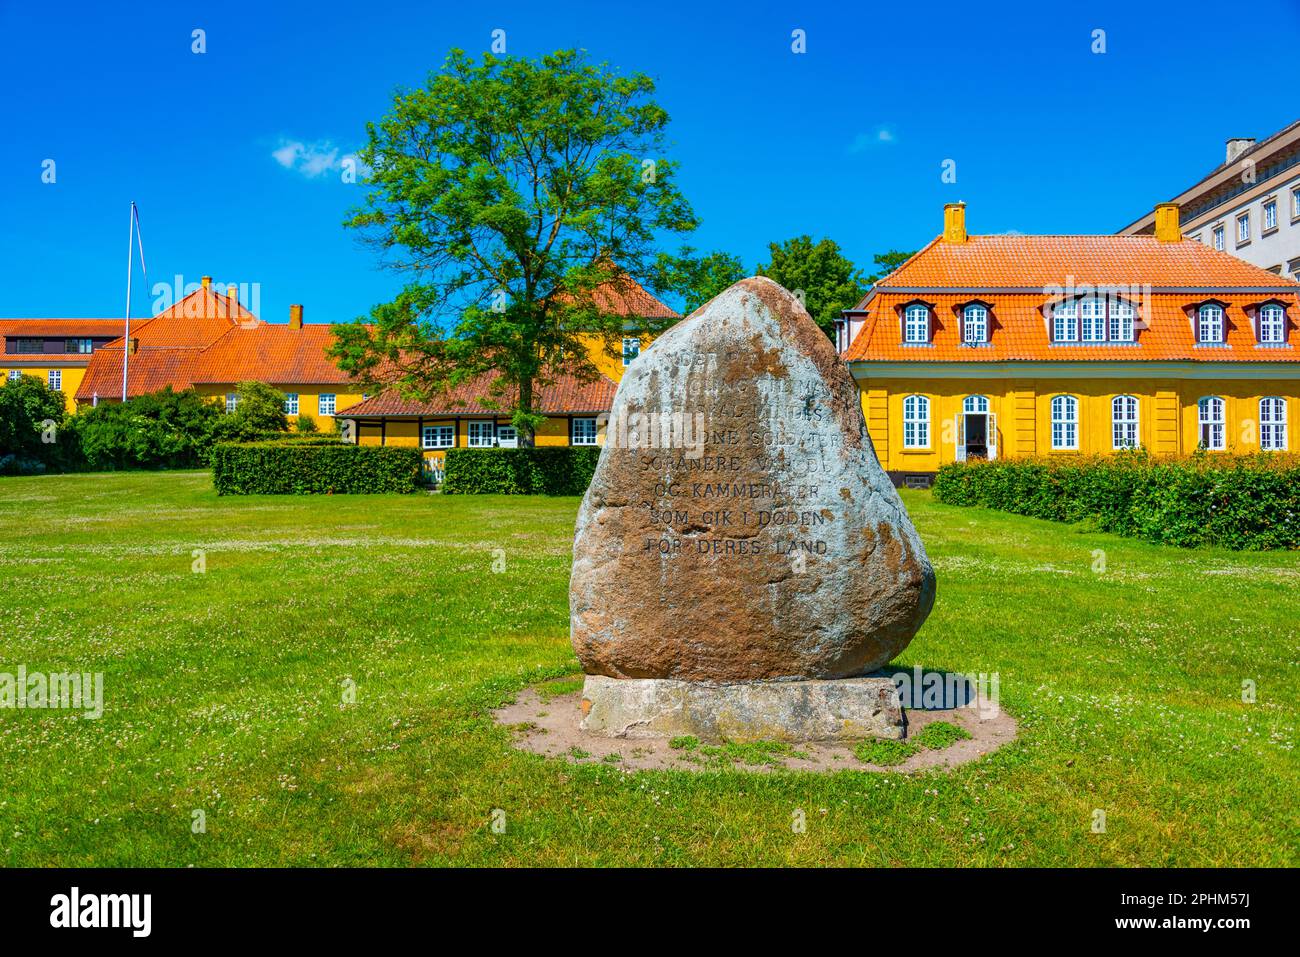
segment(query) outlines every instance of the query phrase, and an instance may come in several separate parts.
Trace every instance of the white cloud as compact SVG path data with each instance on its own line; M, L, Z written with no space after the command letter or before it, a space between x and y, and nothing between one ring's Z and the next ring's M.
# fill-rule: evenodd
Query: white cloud
M847 148L848 153L860 153L875 147L892 145L897 142L897 135L890 126L880 125L870 132L861 132L857 134Z
M351 153L340 154L340 149L327 139L310 143L282 138L279 145L271 154L272 158L284 168L295 171L308 178L314 179L335 171L343 171L349 160L353 169L361 169L362 165L357 157Z

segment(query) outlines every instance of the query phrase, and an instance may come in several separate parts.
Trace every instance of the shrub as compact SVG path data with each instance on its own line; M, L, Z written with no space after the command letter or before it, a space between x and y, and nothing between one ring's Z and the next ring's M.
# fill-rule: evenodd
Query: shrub
M583 495L591 481L599 456L599 448L558 446L510 449L450 449L446 452L443 491L452 494L516 494Z
M24 375L0 384L0 473L18 473L39 472L56 463L66 451L60 444L64 438L60 431L65 419L65 397L61 391L50 390L38 377Z
M948 464L939 469L933 488L936 499L949 504L978 505L1059 522L1089 522L1097 528L1158 543L1189 547L1212 545L1241 550L1300 548L1300 456L1267 453L1248 456L1198 454L1182 459L1156 459L1138 451L1105 458L1087 458L1061 462L1036 459Z
M191 390L175 392L168 388L161 391L136 397L123 402L103 402L68 419L65 431L68 442L65 450L67 466L98 470L188 468L206 464L211 447L213 434L221 412L212 401Z
M298 417L295 423L295 430L299 433L318 433L318 427L313 417L302 412Z
M251 442L268 433L287 433L289 425L284 409L285 395L267 384L254 381L246 381L237 384L238 401L234 412L223 414L218 421L214 433L215 440L222 442Z
M423 457L419 449L411 447L363 446L333 442L299 442L220 443L213 449L212 460L214 486L219 494L353 494L408 493L416 490Z

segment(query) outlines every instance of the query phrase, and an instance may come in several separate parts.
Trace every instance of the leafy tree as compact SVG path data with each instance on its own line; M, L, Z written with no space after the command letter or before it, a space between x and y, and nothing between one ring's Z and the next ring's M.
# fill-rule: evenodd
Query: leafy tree
M80 411L68 420L66 431L76 444L82 466L94 470L109 470L195 467L206 463L221 412L216 404L192 390L173 392L170 387L161 391L132 398L124 402L101 402L98 406Z
M891 273L914 255L916 251L904 252L893 250L888 252L875 254L873 258L877 270L866 278L867 284L873 284Z
M686 246L676 255L661 253L657 259L653 273L656 287L677 291L684 298L683 314L689 314L741 279L748 275L740 258L729 253L716 251L699 257L693 248Z
M605 65L591 65L580 50L560 51L536 60L485 54L481 63L454 49L442 69L418 89L397 92L387 116L368 126L368 142L359 155L369 169L367 201L344 222L378 252L384 265L407 278L395 299L372 308L368 322L336 327L332 354L339 366L370 386L390 386L409 398L426 398L477 375L487 374L526 446L543 418L538 414L538 388L565 372L587 380L597 373L583 342L583 332L599 335L612 356L621 348L623 318L601 314L590 293L594 286L630 274L650 280L655 236L662 231L687 232L696 226L695 214L675 185L675 164L662 157L668 114L651 99L655 84L644 74L621 75Z
M814 243L809 235L801 235L783 242L769 244L770 263L758 266L758 273L769 277L792 291L801 290L806 308L827 335L833 337L835 321L843 310L854 307L867 292L868 283L850 260L844 256L834 241L826 238Z
M65 417L65 397L61 391L51 390L37 377L24 375L0 384L0 471L24 471L42 468L54 461L59 451L56 447Z
M223 415L218 421L215 428L215 438L220 441L248 441L260 438L269 432L287 432L289 425L284 409L285 395L267 384L254 381L247 381L237 384L238 401L234 412Z

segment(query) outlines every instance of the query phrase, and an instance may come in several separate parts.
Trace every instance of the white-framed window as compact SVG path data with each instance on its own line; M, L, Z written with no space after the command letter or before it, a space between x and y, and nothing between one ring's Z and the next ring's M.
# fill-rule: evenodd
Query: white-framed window
M1292 218L1300 218L1300 187L1294 187L1291 191L1291 203L1292 209L1291 214Z
M286 415L296 415L299 411L299 397L297 393L285 393L284 406L284 411Z
M61 370L57 369L50 369L47 374L48 388L53 391L57 391L61 389Z
M1277 207L1276 200L1270 200L1263 204L1262 230L1269 230L1277 227Z
M331 416L335 415L336 405L336 395L329 393L321 393L318 398L318 414L324 416Z
M927 397L919 395L909 395L903 400L904 448L929 448L930 414L930 403Z
M88 354L93 352L93 340L90 338L68 338L65 343L65 352L72 354Z
M904 342L909 343L929 343L929 308L922 304L914 304L906 308L904 326Z
M1078 340L1078 328L1077 323L1078 309L1077 300L1070 300L1056 304L1052 310L1053 324L1053 341L1058 342L1073 342Z
M984 343L988 341L988 310L983 304L968 304L963 311L963 341L967 344L975 345Z
M492 447L495 439L495 427L493 421L470 421L468 425L468 446L472 448L485 448Z
M8 381L16 381L21 378L22 372L20 369L10 369L7 375Z
M1259 401L1260 446L1263 451L1281 451L1287 449L1287 407L1286 400L1280 397L1263 397Z
M622 341L622 363L625 367L630 365L639 355L641 344L640 338L631 338L625 337Z
M1123 299L1116 298L1109 300L1109 332L1110 340L1116 342L1134 342L1135 320L1135 310L1131 302Z
M1112 404L1113 449L1137 448L1139 444L1139 401L1135 396L1127 395L1113 397Z
M1246 212L1237 217L1237 240L1239 244L1250 240L1250 213Z
M1088 296L1059 303L1052 310L1052 334L1054 342L1081 343L1134 342L1137 312L1132 303L1117 296Z
M1225 230L1222 225L1214 226L1213 233L1213 248L1219 251L1223 251L1225 247Z
M227 393L225 396L225 411L228 413L232 413L236 411L239 399L238 393Z
M1216 344L1224 342L1224 313L1222 307L1214 303L1206 303L1198 308L1197 331L1197 342L1202 343Z
M1198 402L1199 443L1203 448L1211 450L1223 450L1225 446L1225 412L1223 399L1215 396L1201 398Z
M451 448L454 444L454 435L455 431L453 426L436 426L431 425L422 427L421 441L422 449L440 449Z
M989 410L989 402L986 396L980 395L973 395L965 398L963 405L963 413L987 414Z
M572 418L570 442L573 446L592 446L597 444L597 423L595 418Z
M1085 297L1080 304L1080 314L1081 336L1082 341L1090 343L1104 342L1106 337L1106 316L1105 301L1097 297Z
M1275 304L1266 304L1260 308L1258 316L1258 341L1263 344L1282 344L1285 340L1285 312L1282 306Z
M1052 449L1071 450L1078 448L1078 403L1076 397L1065 395L1057 395L1051 401Z

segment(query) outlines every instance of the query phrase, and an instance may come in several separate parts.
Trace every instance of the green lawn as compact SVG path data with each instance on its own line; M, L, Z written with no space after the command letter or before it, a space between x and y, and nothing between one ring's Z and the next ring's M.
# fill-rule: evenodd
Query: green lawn
M105 714L97 722L53 711L0 710L0 865L614 865L618 864L979 865L1295 865L1300 854L1300 771L1294 749L1300 693L1300 556L1168 549L1009 515L936 505L926 492L905 495L939 575L938 604L899 664L1000 674L1002 704L1020 720L1021 740L951 774L647 772L553 762L516 751L487 713L528 683L577 671L567 640L567 578L576 499L417 497L216 498L206 472L0 479L0 671L104 671ZM1256 682L1258 702L1242 703L1243 680ZM356 681L356 704L342 704L344 680ZM1106 811L1106 832L1092 833L1094 809ZM191 833L194 810L206 813L206 833ZM505 810L504 834L489 826L494 808ZM192 572L195 548L205 552L206 573ZM494 549L504 549L505 571L493 573ZM791 828L797 810L806 814L806 832Z

